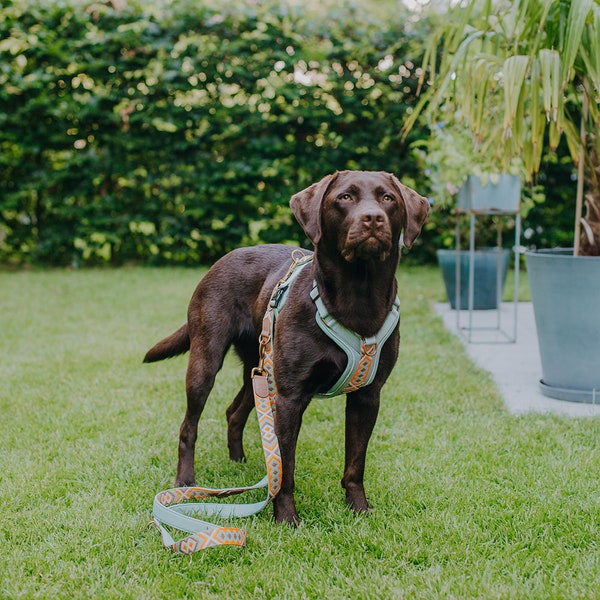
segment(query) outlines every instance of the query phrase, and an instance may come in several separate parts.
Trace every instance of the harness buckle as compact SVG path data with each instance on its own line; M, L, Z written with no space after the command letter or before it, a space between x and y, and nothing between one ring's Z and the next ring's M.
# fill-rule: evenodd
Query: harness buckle
M282 296L285 290L285 286L281 285L281 281L277 289L270 299L270 307L273 308L277 308L277 307Z
M312 259L312 255L306 255L302 249L297 248L292 251L291 255L292 261L286 273L278 282L270 298L269 306L274 309L277 308L281 299L286 292L290 284L290 278L300 263L305 263Z
M362 347L361 349L365 356L372 357L376 355L377 353L377 343L367 343L363 341Z

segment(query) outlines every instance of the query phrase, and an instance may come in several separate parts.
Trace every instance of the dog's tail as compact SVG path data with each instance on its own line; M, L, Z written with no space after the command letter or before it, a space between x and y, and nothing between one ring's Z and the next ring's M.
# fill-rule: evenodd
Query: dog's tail
M187 352L190 348L190 341L187 323L174 333L159 342L146 353L143 362L146 363L154 362L173 357Z

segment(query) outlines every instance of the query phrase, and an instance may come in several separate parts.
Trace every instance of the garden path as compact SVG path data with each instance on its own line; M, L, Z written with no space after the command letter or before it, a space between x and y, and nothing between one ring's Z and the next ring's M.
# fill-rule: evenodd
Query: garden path
M542 375L532 303L528 302L519 302L517 312L517 341L513 343L497 343L502 337L496 332L478 332L477 337L473 334L472 339L478 340L485 336L486 343L468 343L463 335L458 335L455 310L451 310L448 303L439 303L435 305L436 313L441 316L446 327L462 341L469 356L476 364L491 374L504 400L507 409L514 414L535 412L577 417L600 416L600 405L555 400L542 395L538 383ZM489 311L473 311L473 327L496 327L497 311ZM512 331L514 309L512 303L503 303L500 314L503 329ZM461 328L468 323L468 311L461 311Z

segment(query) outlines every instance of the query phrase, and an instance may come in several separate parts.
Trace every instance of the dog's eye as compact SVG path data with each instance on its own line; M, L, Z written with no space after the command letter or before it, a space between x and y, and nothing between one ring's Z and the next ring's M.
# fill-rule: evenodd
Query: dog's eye
M391 195L389 194L384 194L383 196L383 200L386 202L392 202L396 199Z
M352 200L352 196L350 194L346 193L339 195L338 199L344 201L348 201Z

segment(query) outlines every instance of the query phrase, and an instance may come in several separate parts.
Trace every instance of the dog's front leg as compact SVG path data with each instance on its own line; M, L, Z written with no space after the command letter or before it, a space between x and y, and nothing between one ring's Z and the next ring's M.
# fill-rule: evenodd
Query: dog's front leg
M295 483L294 476L296 447L303 414L309 402L302 402L279 395L276 402L275 423L275 428L281 454L282 464L282 480L281 489L273 501L274 509L274 515L276 522L297 525L300 521L294 499L294 487Z
M379 408L379 390L374 390L370 387L347 395L346 407L345 461L344 475L341 483L346 492L346 503L356 512L367 512L370 508L366 496L363 483L367 448L377 417Z

